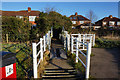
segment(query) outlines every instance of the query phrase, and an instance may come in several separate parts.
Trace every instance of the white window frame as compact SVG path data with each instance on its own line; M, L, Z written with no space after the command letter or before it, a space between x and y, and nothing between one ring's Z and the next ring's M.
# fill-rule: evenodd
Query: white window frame
M116 23L118 24L116 25L120 25L120 21Z
M109 25L115 25L115 21L109 21Z
M29 16L29 21L35 21L36 16Z
M80 21L80 24L83 24L84 22L85 21Z
M72 24L76 24L76 21L72 21Z
M22 19L24 17L22 16L16 15L18 16L15 17Z
M107 23L108 22L103 22L103 25L106 25Z

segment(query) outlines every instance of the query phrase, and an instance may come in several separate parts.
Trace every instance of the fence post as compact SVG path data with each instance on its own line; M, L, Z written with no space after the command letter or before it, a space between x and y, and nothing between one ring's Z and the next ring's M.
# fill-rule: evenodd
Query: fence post
M41 56L41 60L43 60L43 45L42 40L44 39L40 38L40 44Z
M93 46L95 46L95 34L93 34Z
M71 34L71 53L73 53L73 36Z
M79 41L81 42L81 34L79 34L78 37L79 37ZM81 45L81 43L77 43L79 44L79 48Z
M87 43L87 54L86 67L86 79L90 78L89 77L89 73L90 65L90 60L91 48L91 43Z
M68 46L68 50L70 50L70 36L69 33L67 37L68 41L68 45L66 46Z
M34 78L37 78L37 58L36 54L37 48L36 47L36 43L32 43L33 56L33 68Z
M78 38L76 38L76 63L78 63L78 48L79 50L78 45Z
M48 47L50 52L50 43L51 45L50 41L51 41L50 35L50 31L48 31Z
M83 43L85 43L85 34L83 34ZM85 46L84 44L83 47L83 51L85 47Z
M6 40L8 44L8 34L6 34Z
M44 44L44 51L46 51L46 45L45 36L43 36Z
M93 37L94 36L90 36L90 40L91 46L92 48L93 42L92 44L93 39L92 41Z
M64 50L66 47L66 33L63 38L64 38Z

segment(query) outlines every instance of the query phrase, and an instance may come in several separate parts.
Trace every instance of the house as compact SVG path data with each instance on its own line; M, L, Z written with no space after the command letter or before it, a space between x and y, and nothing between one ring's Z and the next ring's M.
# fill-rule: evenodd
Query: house
M35 11L30 9L32 8L28 7L28 10L14 11L2 11L2 16L11 16L19 18L25 20L26 17L27 19L28 17L30 24L31 22L34 27L36 25L35 20L36 17L39 17L40 11Z
M75 27L85 23L90 23L91 21L85 17L81 15L78 15L77 11L75 14L76 15L72 15L69 17L72 22L72 28L76 28Z
M109 17L105 17L102 19L94 23L97 25L99 25L105 28L106 27L119 28L120 28L120 19L116 17L113 17L111 14Z
M85 23L80 25L79 25L75 28L77 28L80 29L78 28L86 29L90 28L90 23ZM96 30L97 30L102 27L99 25L98 25L91 23L91 29Z

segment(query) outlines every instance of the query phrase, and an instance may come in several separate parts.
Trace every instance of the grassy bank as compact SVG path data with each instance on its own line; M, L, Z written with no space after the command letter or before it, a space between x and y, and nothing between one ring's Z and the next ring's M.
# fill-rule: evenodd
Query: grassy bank
M116 48L120 47L120 40L111 40L99 38L97 38L95 43L97 44L93 47L98 48Z
M28 78L32 77L33 73L32 72L32 67L33 69L32 62L33 62L32 59L32 50L30 46L29 46L25 43L3 43L2 46L2 51L11 52L16 54L16 66L17 74L17 78Z

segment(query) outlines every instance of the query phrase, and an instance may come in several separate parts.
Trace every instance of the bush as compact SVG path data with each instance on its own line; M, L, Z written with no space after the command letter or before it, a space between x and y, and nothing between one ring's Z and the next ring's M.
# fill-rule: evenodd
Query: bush
M96 40L96 45L93 47L98 48L111 48L120 47L120 41L111 40L107 40L99 38L97 39Z
M26 21L22 21L24 20L14 17L10 17L2 16L2 37L4 41L6 38L6 34L8 34L8 37L9 41L14 42L15 42L19 41L20 43L20 41L23 42L30 40L29 39L30 32L29 34L31 27L31 25L28 20Z

